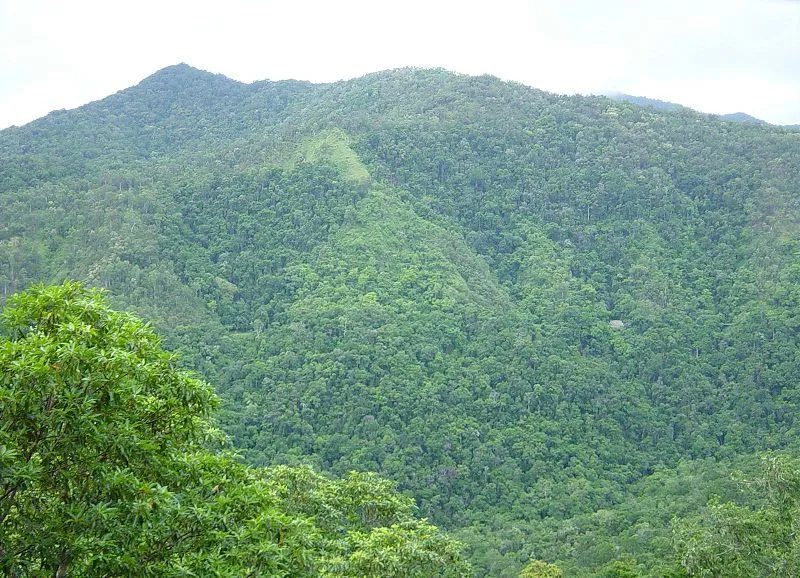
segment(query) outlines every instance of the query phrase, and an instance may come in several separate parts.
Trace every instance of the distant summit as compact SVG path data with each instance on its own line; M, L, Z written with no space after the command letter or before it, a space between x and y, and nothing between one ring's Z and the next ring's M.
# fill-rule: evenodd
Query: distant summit
M178 82L217 82L231 85L240 84L244 84L223 75L199 69L185 63L173 64L155 72L141 81L139 86L168 84Z
M608 93L604 95L613 100L628 102L641 106L653 108L658 110L669 111L677 110L685 107L679 104L640 96L635 96L622 93Z
M737 113L726 114L719 116L724 120L736 122L748 123L764 125L769 123L761 119L752 116L742 112L735 112Z
M640 96L635 96L622 93L608 93L604 95L613 100L628 102L638 105L664 111L672 111L689 108L681 104ZM726 114L718 115L720 119L733 122L747 123L764 125L770 123L742 112Z

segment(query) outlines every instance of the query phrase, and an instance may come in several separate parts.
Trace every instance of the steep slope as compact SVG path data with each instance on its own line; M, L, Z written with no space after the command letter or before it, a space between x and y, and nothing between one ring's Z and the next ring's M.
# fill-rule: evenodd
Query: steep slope
M595 572L627 551L649 572L668 554L669 519L702 501L674 480L717 479L739 458L764 449L791 447L796 437L800 277L797 272L800 133L790 129L729 123L687 110L657 111L599 97L559 97L488 77L466 77L439 70L396 70L326 86L295 82L242 84L179 64L102 101L0 133L0 282L6 295L34 281L76 277L110 289L116 304L151 318L194 366L205 373L227 402L222 424L253 463L310 463L329 471L374 470L396 479L433 521L459 531L483 572L512 576L531 555L558 562L576 575Z

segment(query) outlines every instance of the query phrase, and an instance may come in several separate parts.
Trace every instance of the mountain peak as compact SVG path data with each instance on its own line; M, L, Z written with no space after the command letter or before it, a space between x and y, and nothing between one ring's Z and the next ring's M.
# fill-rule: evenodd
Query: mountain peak
M178 63L161 69L142 80L138 85L160 85L177 83L198 82L211 82L226 83L230 85L241 85L242 83L229 78L221 74L216 74L205 70L199 69L185 63Z
M734 112L736 113L724 114L719 116L724 120L735 122L749 123L752 124L759 124L763 125L768 123L765 121L743 112Z

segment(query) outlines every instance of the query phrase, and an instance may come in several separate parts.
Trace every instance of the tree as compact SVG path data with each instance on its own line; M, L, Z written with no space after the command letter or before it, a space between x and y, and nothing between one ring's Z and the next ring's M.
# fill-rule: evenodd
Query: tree
M631 561L617 560L609 563L603 568L602 578L637 578L641 575L635 570L635 563Z
M458 554L458 545L425 522L413 518L411 499L396 494L391 483L361 473L339 481L330 480L303 468L253 469L238 462L233 454L210 451L221 439L209 418L218 401L207 384L177 367L174 357L162 350L155 332L135 317L108 309L101 293L71 281L55 287L38 286L10 298L1 318L7 336L0 342L0 574L7 576L185 576L316 575L338 566L344 575L356 566L347 559L368 556L377 562L408 550L416 555L398 559L395 575L405 575L405 561L429 575L460 575L470 571Z
M539 560L531 560L522 570L518 578L561 578L563 575L562 571L555 565Z
M712 499L703 515L696 519L675 521L675 542L681 564L689 576L717 577L726 576L755 577L784 577L797 576L800 571L800 539L797 532L797 522L800 517L800 463L784 455L768 454L762 458L762 471L756 479L743 482L743 489L749 491L748 503L742 505L732 502L723 503L717 498Z

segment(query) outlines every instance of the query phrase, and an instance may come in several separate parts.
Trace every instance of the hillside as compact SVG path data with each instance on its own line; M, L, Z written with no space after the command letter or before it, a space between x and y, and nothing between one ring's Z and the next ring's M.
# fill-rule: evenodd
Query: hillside
M467 77L440 70L401 69L328 85L265 81L247 85L178 64L101 101L0 132L0 285L7 296L38 280L80 279L111 291L113 303L151 320L192 367L201 371L226 402L221 424L253 464L306 464L340 475L354 469L379 472L415 498L421 513L468 544L477 572L513 577L530 557L556 562L570 575L592 575L619 558L645 574L672 563L670 519L700 507L712 491L725 492L728 469L746 466L757 451L795 447L800 396L799 269L800 131L723 121L685 109L658 111L600 97L560 97L489 77Z

